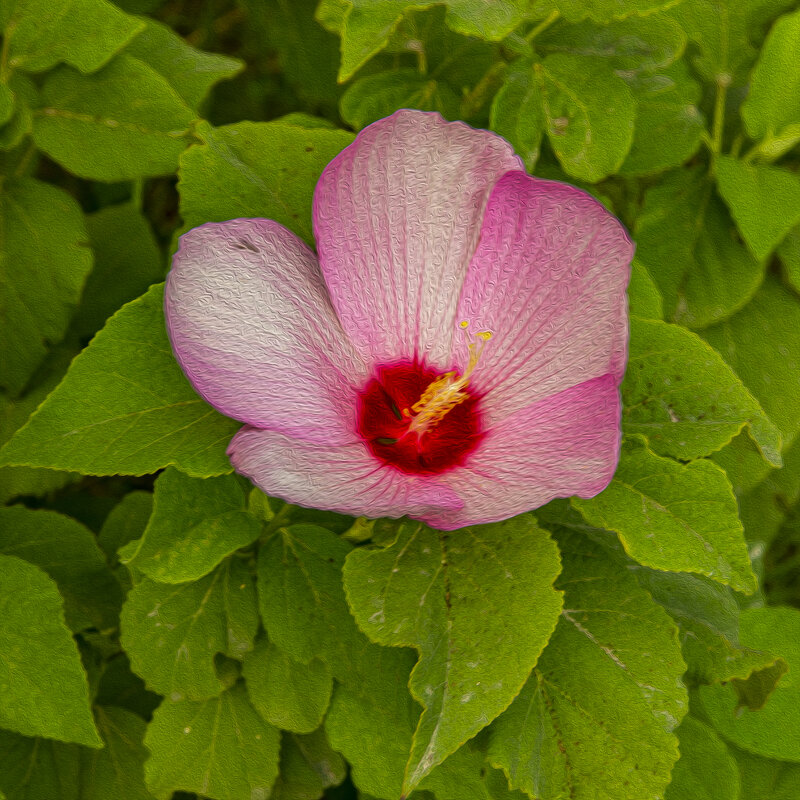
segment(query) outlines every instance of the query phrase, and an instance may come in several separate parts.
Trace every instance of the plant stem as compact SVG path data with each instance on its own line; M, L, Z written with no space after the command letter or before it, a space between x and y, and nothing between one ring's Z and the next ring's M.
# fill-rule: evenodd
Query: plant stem
M528 42L532 42L537 36L549 27L560 18L560 13L558 10L554 10L549 16L533 28L525 37Z
M722 151L725 110L727 90L730 80L728 76L718 76L716 83L716 90L712 131L711 147L712 159L710 170L711 175L715 174L717 160Z

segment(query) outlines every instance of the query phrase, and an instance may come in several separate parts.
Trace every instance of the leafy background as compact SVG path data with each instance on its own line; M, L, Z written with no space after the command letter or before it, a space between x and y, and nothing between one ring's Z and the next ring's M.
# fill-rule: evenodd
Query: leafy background
M0 5L0 350L3 354L0 434L0 637L0 794L12 800L351 798L464 800L795 799L800 796L800 63L800 13L796 0L449 0L437 3L400 0L7 0ZM563 500L509 521L446 534L408 521L370 521L292 507L260 493L230 471L224 448L237 426L198 399L174 362L162 324L162 281L178 234L200 223L241 216L274 218L311 243L310 200L320 170L363 126L404 106L432 110L505 135L535 175L570 181L596 195L621 218L638 242L630 289L631 353L623 390L625 440L618 473L607 490L592 500Z

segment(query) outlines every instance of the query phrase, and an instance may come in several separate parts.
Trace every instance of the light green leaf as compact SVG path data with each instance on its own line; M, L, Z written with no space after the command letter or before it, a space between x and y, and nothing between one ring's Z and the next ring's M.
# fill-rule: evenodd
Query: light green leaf
M8 66L30 72L44 72L60 62L66 62L84 73L90 73L103 66L144 27L141 21L124 13L107 0L15 0L6 31L8 54Z
M86 224L95 259L94 266L86 282L79 308L71 323L71 329L82 337L90 337L105 324L108 318L124 304L135 299L145 292L152 284L163 280L165 269L162 256L149 224L140 211L131 202L115 206L110 206L87 216Z
M467 527L453 534L433 530L418 522L401 523L395 544L380 550L356 549L348 557L343 571L348 600L360 628L374 641L382 645L414 647L421 655L409 682L412 694L425 708L416 731L404 781L404 794L415 788L428 773L506 708L527 678L555 626L561 606L561 596L551 586L560 569L557 549L544 531L537 527L532 517L524 515L502 523Z
M717 161L717 179L720 192L752 253L760 260L766 258L800 220L800 178L789 171L765 165L751 165L723 155Z
M284 732L281 741L279 776L272 788L269 800L319 800L323 795L325 789L343 782L347 771L345 762L341 755L332 749L325 736L324 730L321 728L310 734L300 735Z
M243 686L238 685L214 698L199 702L165 700L155 712L145 737L145 745L152 754L145 767L147 787L160 800L168 800L175 790L194 792L215 800L241 800L245 798L267 798L278 771L280 731L261 719L249 703Z
M64 621L63 602L53 581L37 567L13 556L0 555L0 688L0 726L30 736L40 736L101 748L102 743L91 716L87 680L80 661L77 647Z
M628 368L621 389L623 404L622 424L624 432L645 435L655 452L684 460L696 459L718 450L731 440L745 425L749 425L751 437L760 447L766 459L776 466L781 466L781 434L767 417L758 402L717 352L698 336L684 328L653 320L643 320L632 317Z
M271 641L294 660L306 664L317 658L325 662L334 676L341 681L346 681L352 672L355 653L363 638L348 609L342 584L341 569L350 546L331 531L314 525L298 524L280 528L260 549L258 560L258 583L259 605L263 622Z
M136 568L155 581L172 584L196 580L207 574L227 556L255 540L261 531L261 523L246 510L246 496L241 480L232 475L202 479L192 478L173 468L168 468L156 479L153 512L141 539L128 543L119 553L120 560L128 566Z
M740 618L740 636L743 643L753 648L772 651L785 660L790 669L782 678L764 707L756 711L739 708L739 699L733 685L700 687L700 697L705 711L716 728L726 739L755 754L800 763L800 716L797 712L800 704L800 610L786 607L766 607L744 610Z
M490 728L489 762L507 773L511 786L541 800L594 800L599 797L632 800L662 795L678 753L676 738L670 733L687 710L687 696L680 679L685 669L674 625L667 615L603 549L583 534L560 532L557 540L564 559L564 571L555 585L565 590L564 607L557 627L525 687L504 714Z
M735 227L724 205L714 194L712 185L700 167L676 171L667 175L646 192L644 205L636 223L637 258L643 263L661 290L667 319L689 327L702 328L729 316L747 303L761 283L764 268L737 239Z
M617 171L623 163L632 143L636 110L633 95L624 81L615 74L611 68L596 59L556 52L533 65L535 79L540 89L548 139L564 170L571 176L591 182L596 182Z
M80 207L64 190L31 178L4 181L0 195L0 317L4 321L0 331L0 352L4 353L0 383L15 394L21 390L47 352L47 345L57 343L63 336L92 264L92 256Z
M10 800L83 800L80 791L80 763L82 750L77 746L47 739L29 738L0 729L0 787Z
M674 768L671 781L664 796L665 800L739 800L740 781L737 766L724 744L709 726L687 715L676 730L679 742L681 755Z
M141 717L125 709L110 707L96 707L97 724L105 745L101 750L81 751L81 800L108 800L113 797L128 800L152 800L152 795L147 791L144 781L144 766L148 753L142 742L147 725Z
M73 632L92 627L101 629L115 627L123 598L120 587L110 570L92 532L75 520L49 510L31 510L21 506L0 509L0 553L21 558L44 570L56 583L63 598L66 622Z
M178 367L171 350L163 320L163 285L154 286L142 297L123 307L72 364L65 378L23 428L0 450L0 463L71 470L87 474L147 474L172 465L193 476L214 476L232 471L224 449L240 424L220 415L198 397Z
M118 562L117 551L127 543L141 537L146 527L153 509L153 493L145 491L134 491L124 496L120 502L113 508L104 522L98 536L98 544L104 552L109 563L114 567Z
M675 4L675 0L553 0L553 4L568 21L575 22L588 18L600 23L611 23L616 19L625 18L635 14L643 16L666 9Z
M243 673L251 703L264 719L279 728L298 733L312 733L321 724L329 703L332 689L332 680L330 672L324 663L316 659L304 664L291 658L266 639L260 639L253 650L244 657Z
M311 223L311 204L314 188L324 167L341 150L353 140L352 134L340 130L304 129L281 123L257 123L245 122L215 129L207 128L201 132L204 143L190 148L181 157L180 179L178 187L181 197L181 212L186 230L209 221L222 221L239 217L273 219L289 228L307 242L313 243Z
M649 273L640 261L634 258L631 267L631 276L627 289L630 315L644 319L663 320L663 302L660 292Z
M724 472L710 461L700 460L685 464L657 456L635 439L624 441L618 469L608 488L592 499L573 498L572 503L590 524L617 533L627 553L638 562L654 569L701 574L751 594L758 586L752 570L734 495Z
M796 800L800 795L800 764L790 763L760 757L729 745L729 752L734 758L739 770L741 782L741 800Z
M796 292L800 293L800 226L797 226L790 232L778 247L777 253L782 263L787 282Z
M349 87L340 100L340 112L343 120L352 127L358 130L377 120L390 115L400 108L413 108L425 111L437 111L448 120L457 119L459 111L459 98L450 86L443 82L423 76L414 69L400 69L359 78Z
M772 28L760 52L758 61L752 73L748 95L741 107L741 113L748 135L753 139L778 140L788 138L795 141L800 140L800 63L796 57L800 47L800 10L780 18Z
M191 124L196 115L160 74L146 63L123 53L97 73L85 77L70 67L61 67L46 76L41 96L42 107L37 109L34 116L33 138L38 147L68 170L81 177L101 181L119 181L174 172L178 164L178 157L188 144Z
M176 586L160 584L144 579L132 589L123 607L121 623L121 642L130 659L133 670L144 679L149 688L176 701L185 698L201 700L218 695L225 686L215 670L214 657L218 652L239 659L252 648L258 622L254 585L248 569L237 559L229 559L218 567L213 573L197 581Z
M126 52L150 66L163 77L191 109L197 111L211 88L218 82L232 77L243 69L244 63L238 59L224 55L204 52L191 46L170 28L154 20L145 18L143 29L131 43Z

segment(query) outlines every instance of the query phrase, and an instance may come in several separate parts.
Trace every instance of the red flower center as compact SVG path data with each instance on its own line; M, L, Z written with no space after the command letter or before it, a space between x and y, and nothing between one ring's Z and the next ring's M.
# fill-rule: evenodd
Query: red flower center
M463 464L482 438L480 407L480 397L466 388L466 382L453 372L442 375L431 368L414 361L380 366L358 396L358 430L375 457L407 474L432 475L442 473Z

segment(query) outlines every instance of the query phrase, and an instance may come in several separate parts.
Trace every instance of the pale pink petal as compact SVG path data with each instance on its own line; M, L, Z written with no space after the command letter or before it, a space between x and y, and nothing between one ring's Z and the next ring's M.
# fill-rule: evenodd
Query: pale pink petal
M605 375L561 392L520 410L489 431L465 468L442 475L439 481L457 493L464 503L463 508L453 511L427 514L422 517L431 526L447 530L474 524L496 521L539 507L555 498L571 496L592 497L604 489L612 478L619 457L620 437L620 402L616 375Z
M471 331L490 330L494 335L484 348L474 379L475 389L483 393L489 426L518 409L577 384L611 372L619 383L625 368L628 335L626 287L634 248L623 226L595 199L571 186L514 172L504 176L497 184L487 206L479 244L469 268L458 307L458 318L469 320ZM466 343L456 342L456 364L466 363Z
M366 377L366 368L347 340L333 310L313 252L293 234L272 220L240 220L202 225L183 235L167 281L165 295L166 322L174 351L185 374L202 397L226 415L260 427L269 428L314 441L332 443L350 438L355 425L355 393Z
M455 491L431 478L407 475L378 462L359 441L333 446L312 443L273 432L245 426L235 435L228 449L228 455L236 471L246 476L266 493L301 506L331 510L356 516L380 517L421 516L433 513L455 511L462 503Z
M364 129L325 169L317 185L314 198L314 229L321 266L335 307L345 330L361 352L382 363L424 355L432 366L448 368L458 296L479 235L482 216L491 188L504 172L523 168L506 141L491 133L444 121L438 114L403 110Z

